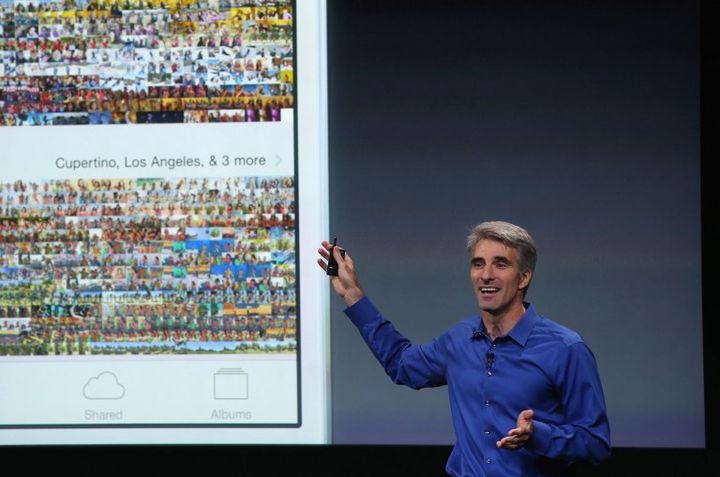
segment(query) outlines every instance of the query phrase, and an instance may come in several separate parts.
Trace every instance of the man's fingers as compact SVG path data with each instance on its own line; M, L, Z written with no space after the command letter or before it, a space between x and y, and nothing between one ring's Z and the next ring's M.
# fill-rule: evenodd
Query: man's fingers
M504 438L496 442L497 447L501 448L512 449L516 449L524 446L527 441L527 438L511 437L504 437Z
M335 259L339 262L344 261L348 261L352 262L347 253L343 248L338 245L333 245L327 241L321 241L322 248L318 248L318 252L323 258L328 259L331 253L333 254ZM344 254L341 252L345 252Z
M320 251L323 250L327 252L328 253L333 250L334 246L330 243L327 241L323 241L321 242L322 248L318 250Z
M531 409L525 409L518 416L517 423L517 427L510 429L505 437L496 442L498 448L515 449L523 447L529 440L532 434L532 420L534 413Z
M501 448L514 449L520 447L520 444L515 438L505 437L498 441L496 443L497 447Z
M509 430L506 436L495 443L499 448L516 449L524 446L529 439L531 434L529 426L524 426L515 428Z
M351 274L353 270L351 258L346 253L345 257L341 252L342 248L337 245L334 246L326 241L322 241L322 247L318 249L318 254L322 257L317 259L317 263L323 270L327 272L328 262L331 258L335 259L339 266L347 267ZM334 256L330 256L331 252Z
M338 263L345 263L349 268L353 269L353 263L352 259L345 249L343 249L339 246L335 246L333 250L334 257Z
M515 437L516 436L518 437L526 435L530 433L530 429L526 427L527 428L516 428L512 429L508 432L507 436L511 436Z

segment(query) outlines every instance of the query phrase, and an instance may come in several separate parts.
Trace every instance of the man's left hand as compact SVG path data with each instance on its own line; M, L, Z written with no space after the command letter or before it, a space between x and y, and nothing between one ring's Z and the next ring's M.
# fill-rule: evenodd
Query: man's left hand
M532 410L527 409L521 412L517 420L517 427L509 431L508 434L496 443L498 448L517 449L523 447L531 437L533 432L533 423L532 419L534 414Z

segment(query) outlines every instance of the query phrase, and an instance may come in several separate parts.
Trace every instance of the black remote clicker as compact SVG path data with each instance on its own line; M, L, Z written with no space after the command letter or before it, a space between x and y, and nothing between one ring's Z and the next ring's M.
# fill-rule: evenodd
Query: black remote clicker
M338 265L336 260L334 257L334 249L337 243L337 238L334 238L331 249L330 248L327 266L326 273L331 276L338 276ZM343 258L345 257L345 250L340 248L340 253Z

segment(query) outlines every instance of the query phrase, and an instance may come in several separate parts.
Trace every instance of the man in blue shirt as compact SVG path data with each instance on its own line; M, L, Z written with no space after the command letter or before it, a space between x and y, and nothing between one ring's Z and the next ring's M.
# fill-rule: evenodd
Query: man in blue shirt
M338 274L330 280L336 292L347 304L346 312L393 381L415 388L448 385L452 416L457 441L445 468L451 476L570 476L572 463L577 461L602 462L610 455L609 428L602 388L592 352L577 333L539 315L524 298L533 276L537 255L533 239L523 228L506 222L485 222L476 226L468 237L467 246L470 256L470 277L481 311L481 316L464 320L428 344L413 345L387 321L364 294L350 256L328 242L323 242L318 263L325 270L331 253L338 264Z

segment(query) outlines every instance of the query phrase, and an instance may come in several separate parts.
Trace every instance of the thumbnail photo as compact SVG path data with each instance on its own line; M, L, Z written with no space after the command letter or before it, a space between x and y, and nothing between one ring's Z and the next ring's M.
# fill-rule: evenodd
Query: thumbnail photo
M37 355L61 355L237 353L296 353L297 299L295 183L293 177L185 178L93 179L22 181L0 184L0 356Z
M293 10L291 1L241 0L0 0L0 126L95 125L162 122L183 123L218 121L250 122L291 120L294 104Z

